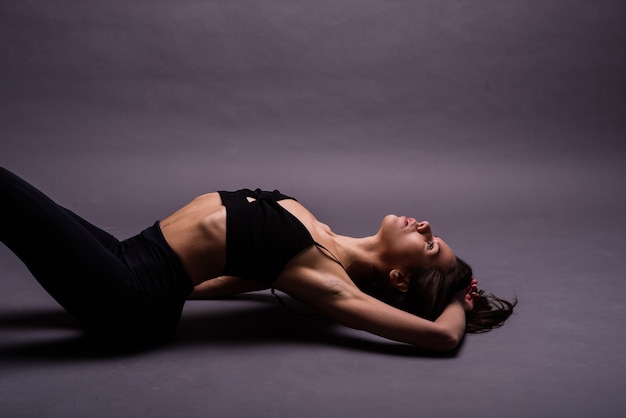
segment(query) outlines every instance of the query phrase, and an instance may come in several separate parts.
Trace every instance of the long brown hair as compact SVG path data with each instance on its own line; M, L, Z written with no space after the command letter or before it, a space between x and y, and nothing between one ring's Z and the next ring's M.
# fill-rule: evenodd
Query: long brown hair
M388 286L380 285L380 281L373 281L362 288L363 291L393 306L429 320L434 320L439 317L456 293L468 287L473 277L473 273L471 267L457 256L454 268L446 272L436 268L416 270L410 274L408 291L403 293ZM502 325L512 313L517 300L510 302L491 294L485 294L484 290L479 290L478 295L474 300L474 309L466 314L466 333L482 333Z

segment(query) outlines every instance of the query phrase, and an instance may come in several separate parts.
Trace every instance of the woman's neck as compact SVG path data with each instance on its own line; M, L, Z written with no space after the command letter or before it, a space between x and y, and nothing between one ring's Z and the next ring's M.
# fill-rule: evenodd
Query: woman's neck
M336 235L334 239L337 250L337 256L341 261L350 277L357 285L364 280L371 280L373 276L376 276L381 269L380 261L380 257L377 250L379 248L376 236L357 238Z

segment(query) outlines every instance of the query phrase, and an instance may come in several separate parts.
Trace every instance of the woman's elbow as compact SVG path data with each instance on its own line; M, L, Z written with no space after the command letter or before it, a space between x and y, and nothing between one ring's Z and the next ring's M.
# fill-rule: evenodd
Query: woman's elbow
M447 330L439 330L434 336L431 342L431 346L427 347L435 351L442 352L448 352L452 351L456 349L460 343L462 339L462 335L460 336L455 333L451 332Z
M458 346L461 340L462 339L457 336L451 335L449 335L441 339L439 346L439 351L445 352L449 352L455 350Z

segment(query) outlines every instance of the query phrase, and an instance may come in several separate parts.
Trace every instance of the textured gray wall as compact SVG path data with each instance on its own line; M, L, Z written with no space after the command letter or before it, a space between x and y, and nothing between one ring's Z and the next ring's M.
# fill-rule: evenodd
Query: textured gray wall
M1 110L2 114L0 163L20 171L43 170L43 182L74 178L94 189L92 200L158 199L145 205L163 204L166 209L193 194L219 188L254 184L316 194L377 191L381 202L393 198L400 211L409 206L443 214L454 200L481 211L486 203L473 197L488 183L494 190L492 200L510 211L534 192L543 200L557 191L565 208L578 197L564 191L572 181L590 185L612 181L623 162L621 140L626 129L625 14L622 1L409 2L387 1L304 2L300 1L170 2L21 1L2 4ZM395 188L413 192L413 199L398 195ZM504 190L514 192L504 201L497 201ZM59 191L76 200L72 189ZM163 202L164 192L173 202Z

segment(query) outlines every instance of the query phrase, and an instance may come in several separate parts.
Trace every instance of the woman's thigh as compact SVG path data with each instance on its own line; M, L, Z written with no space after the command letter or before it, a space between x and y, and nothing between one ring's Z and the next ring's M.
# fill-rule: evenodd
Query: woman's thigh
M57 204L38 190L18 177L4 169L0 169L0 195L2 199L0 206L0 238L25 264L34 276L49 294L71 313L77 316L102 308L102 303L111 304L121 302L125 297L129 272L122 262L115 256L114 248L118 241L113 237Z

